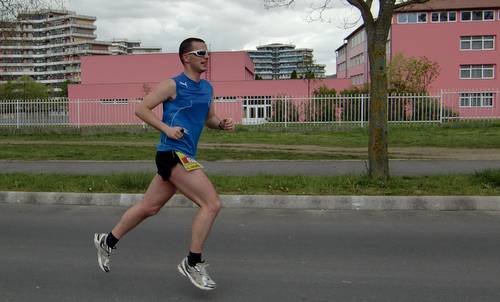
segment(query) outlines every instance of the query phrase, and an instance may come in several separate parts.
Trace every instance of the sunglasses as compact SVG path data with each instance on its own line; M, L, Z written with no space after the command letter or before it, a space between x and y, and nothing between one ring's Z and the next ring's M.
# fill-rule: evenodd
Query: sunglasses
M209 54L207 50L195 50L185 53L188 54L193 54L198 57L208 57Z

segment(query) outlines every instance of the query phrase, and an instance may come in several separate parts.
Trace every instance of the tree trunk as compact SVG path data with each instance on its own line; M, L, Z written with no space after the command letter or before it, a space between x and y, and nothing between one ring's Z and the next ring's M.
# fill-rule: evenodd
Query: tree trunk
M368 151L369 163L369 176L374 179L383 180L387 180L389 176L388 145L387 118L387 83L386 60L386 45L387 35L383 33L379 27L375 29L367 32L367 35L373 35L367 39L372 42L368 44L368 54L370 62L370 99L371 97L370 105L369 140Z

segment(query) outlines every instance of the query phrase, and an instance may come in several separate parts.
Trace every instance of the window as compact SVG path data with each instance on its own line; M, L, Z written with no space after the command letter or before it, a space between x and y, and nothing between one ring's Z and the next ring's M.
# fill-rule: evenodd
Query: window
M357 74L359 75L354 75L350 77L351 81L352 81L352 85L360 85L364 83L364 75L362 74Z
M494 93L490 92L462 92L464 93L460 93L460 107L492 107L493 105Z
M343 48L339 49L337 53L337 57L340 57L345 55L346 49L344 46Z
M487 21L494 20L494 11L492 10L478 10L474 11L462 11L461 14L461 21Z
M348 67L350 67L360 65L364 63L365 61L365 56L363 52L362 54L360 54L350 58L348 65Z
M409 23L407 24L416 23L426 23L427 21L427 13L423 12L416 12L414 13L404 13L398 14L398 23L400 24L404 24Z
M234 96L218 96L220 97L215 97L214 100L218 102L222 102L226 101L227 102L231 101L235 101L238 99Z
M462 36L460 42L460 50L492 50L494 49L495 41L495 36Z
M272 102L272 96L244 96L243 99L243 114L245 119L255 119L259 120L271 118Z
M338 64L337 71L342 71L346 69L346 62L341 62L343 63Z
M351 48L353 48L359 45L365 41L365 33L366 32L362 31L353 36L350 42L351 46Z
M454 11L446 11L444 12L433 12L431 15L431 22L435 23L440 22L444 23L445 22L456 22L456 12Z
M494 77L494 65L461 65L460 68L460 79L493 79Z
M494 20L494 12L491 10L487 11L483 11L483 19L486 20Z
M473 11L472 14L472 20L477 21L481 21L483 18L483 12L481 11Z
M128 99L100 99L101 104L108 105L129 104L128 103Z

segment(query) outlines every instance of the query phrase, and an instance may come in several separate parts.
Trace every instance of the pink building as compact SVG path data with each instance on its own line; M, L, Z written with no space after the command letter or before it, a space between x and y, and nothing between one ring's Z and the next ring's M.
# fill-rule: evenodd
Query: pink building
M500 62L500 53L497 40L500 35L500 0L431 0L422 4L401 5L395 10L388 40L388 60L400 52L407 57L426 57L440 65L440 75L431 85L429 90L430 94L440 94L442 90L454 90L442 93L443 100L447 106L460 116L500 116L498 102L500 87L500 80L497 74L497 69ZM337 62L337 78L351 79L354 85L361 85L369 82L369 65L367 51L366 33L362 25L347 37L342 45L336 50Z
M336 64L337 78L341 79L342 78L351 80L353 85L363 85L369 81L369 63L367 53L367 47L366 34L363 26L360 26L349 35L345 39L342 46L339 47L336 51Z
M70 122L85 125L108 123L114 123L119 120L125 123L139 123L138 119L133 115L134 100L140 99L161 81L180 73L182 69L178 54L174 53L152 54L117 56L91 56L82 58L81 67L81 84L69 86L68 92L71 100L70 115ZM303 97L312 94L314 90L321 86L342 90L350 87L352 82L348 79L288 80L254 80L254 65L247 53L243 51L233 52L214 52L210 53L209 70L202 76L213 84L215 97L224 102L218 102L215 107L219 112L223 111L225 116L231 116L238 122L257 122L267 120L272 113L271 98L278 96L298 96ZM101 100L97 104L94 100Z

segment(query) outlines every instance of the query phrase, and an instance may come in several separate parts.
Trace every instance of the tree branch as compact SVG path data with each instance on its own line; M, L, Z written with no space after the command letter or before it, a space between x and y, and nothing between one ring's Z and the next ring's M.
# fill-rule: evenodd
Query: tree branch
M19 14L23 12L34 11L42 9L48 9L54 6L64 9L64 5L63 0L0 0L0 41L1 41L13 35L16 31L16 25L15 21Z
M295 0L264 0L264 7L267 9L277 7L282 7L291 6L293 3L294 5Z
M428 0L409 0L403 1L405 0L398 0L400 1L396 1L395 8L398 8L405 5L414 4L424 3L430 1Z
M55 4L56 0L0 0L0 20L4 20L10 18L16 18L19 13L22 12L40 9L47 8L54 4Z
M333 1L331 0L325 0L322 5L316 6L315 7L312 3L311 6L311 14L317 11L319 16L316 18L310 17L308 21L312 22L313 21L319 21L331 23L331 20L327 20L323 19L323 13L327 10L332 8L334 7L329 4Z
M372 15L371 12L371 7L367 5L369 1L370 5L373 1L369 0L366 2L362 0L347 0L348 3L354 6L359 9L363 18L365 25L367 25L371 26L374 24L374 20Z

